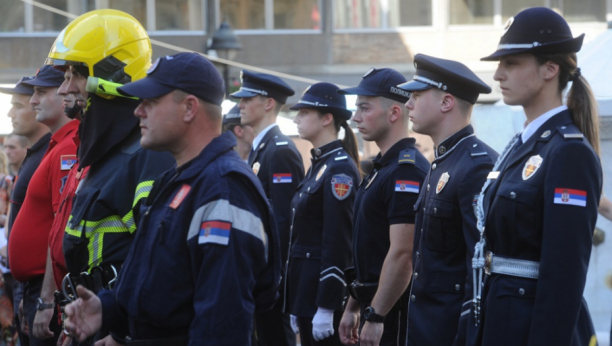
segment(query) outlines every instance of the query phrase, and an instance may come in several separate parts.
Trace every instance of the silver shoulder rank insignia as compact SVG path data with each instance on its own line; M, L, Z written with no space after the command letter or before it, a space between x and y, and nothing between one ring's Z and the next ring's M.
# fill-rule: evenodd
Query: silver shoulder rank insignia
M324 165L318 172L316 177L316 181L318 181L324 173L327 167L327 165Z
M333 175L331 182L333 195L339 200L345 200L349 195L353 186L353 182L352 178L344 174Z
M528 179L534 175L541 165L543 161L542 157L538 155L529 158L524 167L522 173L522 177L523 181Z
M252 167L253 171L257 176L260 169L260 164L259 162L255 162Z
M372 176L368 182L368 183L365 188L366 189L368 189L371 184L375 179L378 173L378 172L377 170L373 176Z
M447 183L450 177L451 176L447 173L449 172L446 172L442 174L438 182L436 190L436 194L439 194L443 189Z

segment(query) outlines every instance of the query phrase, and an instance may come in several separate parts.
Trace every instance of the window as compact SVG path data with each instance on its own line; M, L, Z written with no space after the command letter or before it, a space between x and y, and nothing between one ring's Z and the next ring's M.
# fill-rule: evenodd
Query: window
M545 6L544 0L502 0L502 23L506 23L507 20L526 8L541 6Z
M156 0L155 4L156 8L156 15L155 30L179 30L204 31L203 20L204 15L201 0Z
M558 7L567 21L572 22L606 22L606 0L582 0L578 1L572 0L558 0L559 2Z
M493 7L493 0L450 0L450 25L463 24L493 24Z
M108 8L122 11L130 14L137 20L146 28L147 21L146 12L146 0L133 0L129 1L119 0L106 0L107 5L98 7L99 8Z
M340 29L351 28L364 28L381 29L414 26L428 26L432 24L432 9L430 0L336 0L334 3L334 11L335 27Z
M58 32L62 30L70 23L71 19L61 15L33 6L33 31L38 32ZM67 0L46 0L44 4L64 11L67 11Z
M221 20L227 20L233 29L249 30L268 29L279 29L321 30L321 19L320 0L219 0L220 4L220 16Z
M3 6L2 11L0 11L0 32L22 32L26 31L25 25L24 8L24 3L20 1L12 1L11 6Z

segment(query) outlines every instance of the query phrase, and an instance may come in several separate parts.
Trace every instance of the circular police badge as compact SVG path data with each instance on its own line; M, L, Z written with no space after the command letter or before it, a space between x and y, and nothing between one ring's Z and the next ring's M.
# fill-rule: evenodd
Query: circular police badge
M317 174L316 179L317 182L321 177L325 171L327 167L327 165L324 165L319 171Z
M506 34L512 25L514 21L514 17L510 17L505 24L504 27L502 35L502 37Z
M252 167L254 173L257 175L260 169L260 165L261 166L259 162L255 162Z
M543 161L543 159L540 155L536 155L529 158L524 167L522 173L522 177L523 181L528 179L534 175L541 165Z
M158 66L160 62L160 58L157 58L150 67L147 71L147 75L151 74Z

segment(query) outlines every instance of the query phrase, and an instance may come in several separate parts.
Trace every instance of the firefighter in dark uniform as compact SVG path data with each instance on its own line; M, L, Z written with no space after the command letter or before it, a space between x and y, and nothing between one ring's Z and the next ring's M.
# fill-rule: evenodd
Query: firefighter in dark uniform
M476 137L470 122L472 107L480 93L490 93L492 89L464 65L458 62L417 54L414 58L416 73L412 81L398 87L411 93L411 97L407 104L414 131L431 137L435 148L435 157L414 208L417 213L415 236L414 270L409 304L408 345L465 345L465 336L472 299L472 260L474 248L479 239L479 233L476 227L475 200L498 155L495 151Z
M402 345L406 342L407 290L412 271L412 246L414 235L415 214L412 207L416 202L430 163L416 150L414 138L408 138L408 112L404 105L410 94L396 86L407 81L399 72L391 69L371 69L364 76L358 87L342 89L341 93L358 95L356 103L357 110L353 118L364 140L375 142L381 151L373 160L373 168L359 186L355 200L353 228L353 251L356 279L347 282L351 294L339 327L341 340L344 344L377 345Z
M602 185L602 171L599 158L599 136L597 107L587 82L580 74L575 53L580 50L584 35L574 38L566 21L555 12L547 8L530 8L519 13L508 21L497 51L482 60L500 62L493 78L499 80L505 104L523 106L527 119L522 132L516 135L503 152L483 187L478 210L478 227L485 235L475 250L474 266L479 280L484 270L489 275L481 292L477 289L475 302L477 315L471 314L480 330L479 345L595 345L593 325L583 295ZM563 92L569 81L573 82L567 96L567 106L563 104Z
M64 235L63 250L70 277L69 286L83 285L94 292L113 283L129 250L137 227L138 207L150 192L154 179L173 164L172 156L167 153L160 153L144 149L140 145L141 132L138 119L132 115L139 102L134 98L119 97L93 90L102 80L121 84L143 78L150 65L151 49L148 35L136 19L124 12L113 10L97 10L83 14L70 23L58 37L51 49L47 62L65 71L65 81L61 88L68 94L75 95L77 102L85 104L86 108L79 130L81 141L78 151L79 169L89 166L88 176L80 183ZM97 47L83 52L83 47Z
M294 90L278 77L261 73L254 73L246 70L241 73L242 87L230 96L241 99L238 104L241 115L241 124L251 126L255 135L252 146L253 150L249 156L248 162L259 179L273 210L281 245L281 254L284 266L286 264L289 247L289 238L292 215L291 208L291 202L297 187L304 177L304 170L302 158L293 141L282 133L276 122L276 117L289 96L294 95ZM281 291L281 295L273 310L256 316L255 322L258 342L261 346L268 345L279 346L296 344L296 338L290 324L290 316L282 311L284 298Z
M359 156L356 138L347 122L353 113L346 109L346 98L337 93L338 87L329 83L318 83L308 87L298 103L289 109L299 111L294 120L301 138L313 143L311 165L304 180L300 184L291 204L293 215L290 237L291 245L285 283L285 311L296 317L302 345L341 345L337 331L342 314L346 288L343 270L352 264L352 223L355 192L360 180L360 174L358 168ZM337 139L340 128L345 130L344 140Z
M102 290L97 297L90 291L79 288L80 299L66 307L68 331L82 339L101 327L108 328L116 341L130 345L249 345L253 315L256 309L271 308L276 298L281 268L278 240L270 208L260 184L249 168L232 148L237 143L230 132L221 133L221 103L225 97L222 77L211 62L196 53L180 53L173 56L160 58L144 79L123 86L118 91L144 99L135 112L143 126L142 145L147 148L171 151L176 160L176 166L166 172L156 180L152 191L143 206L138 233L115 286L112 290Z

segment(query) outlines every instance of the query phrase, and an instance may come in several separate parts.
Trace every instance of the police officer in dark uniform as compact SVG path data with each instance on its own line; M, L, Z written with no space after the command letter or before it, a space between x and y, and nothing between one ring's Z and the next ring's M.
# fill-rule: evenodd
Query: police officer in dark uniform
M485 236L475 250L474 265L480 279L483 270L490 274L483 289L481 314L473 315L481 331L480 345L595 345L593 325L583 295L602 185L602 172L599 158L598 115L592 92L577 66L576 52L580 50L584 35L574 38L566 21L550 8L527 8L509 20L496 52L482 60L500 62L493 78L499 81L505 104L523 106L527 119L522 132L516 135L501 155L483 188L478 210L478 227ZM569 81L573 82L567 96L567 106L563 104L563 92ZM475 302L477 314L481 297L477 289Z
M142 145L150 149L171 151L178 164L158 178L149 197L141 210L143 215L134 244L113 290L103 290L98 297L79 286L80 300L66 307L68 331L82 339L101 327L108 328L116 339L127 345L249 345L253 315L256 309L271 308L275 300L280 279L280 259L278 240L269 206L260 184L249 168L232 149L236 142L231 133L221 133L221 103L224 97L222 78L211 62L196 53L181 53L159 59L157 66L142 80L122 86L119 91L144 99L135 112L143 127Z
M301 138L313 143L311 165L304 180L300 184L292 202L293 217L290 237L291 245L285 283L285 311L298 318L301 345L341 345L337 330L342 315L344 298L346 294L346 283L344 279L344 269L350 266L352 261L352 223L355 192L360 181L358 148L355 136L347 122L353 113L346 109L345 97L337 93L338 87L329 83L316 83L307 89L298 103L289 109L299 111L294 120ZM346 130L344 140L338 140L339 128Z
M304 177L304 170L302 158L293 141L282 133L276 123L276 118L287 98L295 93L293 89L278 77L267 74L250 72L245 70L241 72L242 87L230 96L240 99L238 106L241 114L241 124L252 126L255 136L252 146L253 150L249 156L248 162L259 179L261 183L273 209L281 244L281 254L284 265L286 263L289 247L289 238L292 215L291 208L291 202L297 187ZM259 345L295 345L296 340L295 334L291 328L289 315L282 312L283 299L282 294L273 310L256 316L256 330Z
M415 214L412 207L416 201L430 163L415 149L415 140L408 137L408 112L404 105L410 94L396 86L407 81L398 71L387 69L370 69L364 76L358 87L341 89L341 93L359 95L356 102L357 110L353 118L364 140L375 142L381 151L373 160L373 169L359 186L355 200L353 230L353 251L356 279L349 281L351 293L340 326L341 341L346 344L375 345L402 345L406 342L407 290L412 271L412 245L414 237Z
M240 110L236 104L228 113L224 114L222 122L222 132L231 131L236 138L237 144L235 148L236 151L245 162L248 162L248 158L251 151L254 135L252 127L241 124L241 119Z
M398 87L411 93L411 99L406 103L415 132L428 135L432 138L435 149L435 158L414 209L417 213L415 236L414 270L409 306L408 345L465 345L465 336L472 299L472 273L471 262L475 245L479 239L476 221L474 197L478 194L498 155L495 151L476 137L470 122L472 107L480 93L490 93L492 89L464 65L458 62L418 54L414 57L416 73L412 81Z

